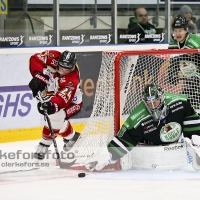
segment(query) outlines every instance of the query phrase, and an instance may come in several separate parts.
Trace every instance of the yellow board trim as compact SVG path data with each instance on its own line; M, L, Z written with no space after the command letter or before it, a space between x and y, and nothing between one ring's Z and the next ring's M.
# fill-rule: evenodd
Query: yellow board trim
M2 0L4 1L0 1L0 15L7 15L8 13L8 0Z
M30 128L22 129L4 130L0 130L0 143L14 142L19 141L33 140L37 140L41 138L42 132L43 127L38 127L36 128ZM80 132L82 131L85 126L85 124L72 124L73 127L75 131Z

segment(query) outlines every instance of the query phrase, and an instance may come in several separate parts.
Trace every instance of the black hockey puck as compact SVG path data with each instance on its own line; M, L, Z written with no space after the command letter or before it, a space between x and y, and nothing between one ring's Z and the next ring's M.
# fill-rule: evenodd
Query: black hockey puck
M80 173L79 172L78 177L82 178L83 176L84 178L86 174L84 173Z

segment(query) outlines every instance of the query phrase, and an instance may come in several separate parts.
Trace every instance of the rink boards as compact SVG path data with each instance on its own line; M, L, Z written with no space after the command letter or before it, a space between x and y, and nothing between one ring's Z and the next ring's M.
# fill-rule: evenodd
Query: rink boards
M0 143L18 141L39 139L41 136L41 132L43 125L43 116L38 113L37 108L37 102L33 97L28 84L32 78L29 71L29 57L35 53L50 49L54 49L63 52L67 47L48 47L44 48L4 48L0 49L0 58L3 69L0 74ZM96 46L90 47L85 46L77 47L68 47L66 49L77 53L79 65L81 65L83 72L81 72L82 89L84 94L83 99L84 105L80 112L72 122L73 127L76 131L81 132L86 123L84 119L88 119L92 110L92 100L94 99L96 82L98 78L98 70L100 69L101 61L101 55L102 51L118 51L138 49L150 49L154 48L163 49L167 49L167 44L150 44L146 45L133 45L135 46L119 45ZM93 69L93 73L92 77L89 76L91 73ZM86 71L86 67L90 64L90 65Z

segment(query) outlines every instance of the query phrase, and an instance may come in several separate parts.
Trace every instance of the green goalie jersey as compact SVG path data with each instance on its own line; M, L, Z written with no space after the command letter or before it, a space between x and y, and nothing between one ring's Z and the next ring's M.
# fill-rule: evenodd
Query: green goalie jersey
M160 121L154 121L148 110L143 102L140 103L129 116L116 136L112 140L108 145L108 150L112 155L112 159L116 160L124 155L139 143L144 141L152 145L164 145L172 143L177 142L179 138L183 133L184 137L191 138L192 135L200 135L200 118L198 114L194 110L190 103L189 99L184 95L178 95L169 93L165 93L165 104L168 110L168 115Z
M195 48L199 49L200 47L200 37L194 34L188 34L187 39L186 37L185 43L183 47L182 46L181 48L179 43L176 39L172 39L168 47L168 49L195 49Z

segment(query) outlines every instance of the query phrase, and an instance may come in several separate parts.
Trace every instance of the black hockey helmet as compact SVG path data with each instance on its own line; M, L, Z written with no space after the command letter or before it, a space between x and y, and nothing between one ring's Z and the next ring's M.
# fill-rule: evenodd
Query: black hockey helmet
M66 69L71 69L71 71L73 71L75 67L76 61L77 61L75 53L67 51L64 51L61 55L58 61L58 66Z
M188 27L188 22L185 17L183 17L179 15L176 17L175 18L173 24L172 22L172 27L174 31L174 28L184 28L186 31Z

